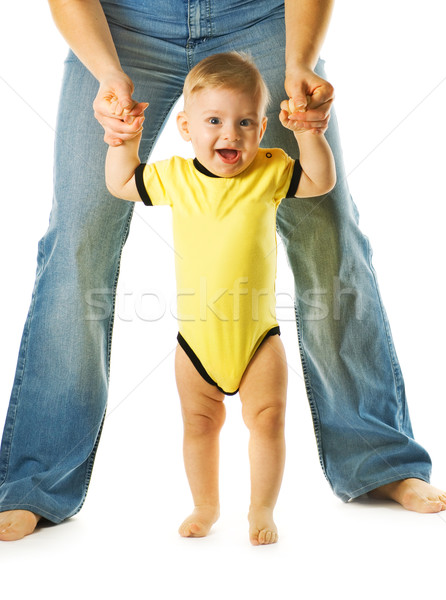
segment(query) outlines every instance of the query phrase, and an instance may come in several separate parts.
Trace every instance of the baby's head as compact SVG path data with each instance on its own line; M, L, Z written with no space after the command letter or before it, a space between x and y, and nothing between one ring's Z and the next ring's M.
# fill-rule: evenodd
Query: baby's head
M206 89L224 89L231 90L235 93L248 93L254 100L259 101L262 115L264 117L270 98L269 91L257 67L249 55L245 53L233 51L225 53L215 54L208 57L199 62L189 73L185 80L183 90L185 111L189 102L193 100L194 94Z
M207 169L216 175L227 177L236 175L247 168L254 159L260 142L266 127L266 118L265 114L269 99L268 89L257 68L248 55L234 52L211 55L199 63L188 74L184 86L184 110L177 116L177 125L184 140L191 141L198 159Z

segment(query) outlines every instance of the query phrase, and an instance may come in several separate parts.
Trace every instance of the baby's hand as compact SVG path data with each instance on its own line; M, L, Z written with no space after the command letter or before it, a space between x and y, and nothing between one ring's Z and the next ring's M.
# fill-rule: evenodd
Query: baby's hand
M281 111L279 115L279 118L283 126L291 130L296 134L308 133L319 134L325 133L328 125L328 118L326 124L318 123L319 127L310 129L304 126L303 122L299 120L289 119L290 115L295 115L299 113L305 113L307 109L294 106L294 101L290 98L287 100L282 101L280 105Z
M133 88L133 84L129 78L123 73L114 74L106 78L102 81L97 95L93 104L96 118L104 129L104 140L108 145L117 146L128 140L132 139L140 133L144 119L144 111L148 105L147 103L138 103L132 99Z
M134 102L133 106L128 108L124 108L115 94L111 92L103 96L101 122L105 130L104 140L111 145L118 145L137 136L143 130L143 123L145 118L143 114L149 104ZM107 135L113 136L113 139L107 139ZM120 136L117 140L115 136Z

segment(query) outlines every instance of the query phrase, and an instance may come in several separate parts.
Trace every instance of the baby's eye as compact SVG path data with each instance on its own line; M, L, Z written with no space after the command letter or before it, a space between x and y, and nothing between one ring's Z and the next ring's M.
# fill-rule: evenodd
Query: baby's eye
M251 125L251 120L249 119L244 119L240 121L240 126L245 127Z
M213 125L217 125L220 124L220 119L216 117L212 117L209 119L209 123Z

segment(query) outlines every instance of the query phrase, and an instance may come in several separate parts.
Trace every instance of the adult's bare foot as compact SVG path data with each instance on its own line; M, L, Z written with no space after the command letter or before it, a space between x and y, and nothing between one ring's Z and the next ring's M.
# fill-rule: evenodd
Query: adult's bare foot
M34 531L41 517L27 510L12 510L10 511L0 512L0 541L15 541L21 539Z
M395 501L402 505L405 509L421 513L437 513L446 510L446 492L443 491L419 479L413 478L409 478L387 484L369 492L370 497L378 499L390 499Z

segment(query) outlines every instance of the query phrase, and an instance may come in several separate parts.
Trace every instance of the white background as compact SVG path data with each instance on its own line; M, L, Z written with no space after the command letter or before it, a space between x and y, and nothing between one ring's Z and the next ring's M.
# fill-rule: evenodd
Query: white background
M59 527L47 528L21 542L0 545L1 591L19 588L21 598L34 589L45 590L48 598L106 597L169 598L178 593L188 598L297 597L325 598L328 594L368 598L398 594L410 598L439 591L446 522L442 515L423 516L405 512L394 504L362 501L344 505L332 495L319 467L298 356L294 323L284 320L281 325L290 365L289 409L287 423L288 459L276 516L282 540L274 548L251 548L247 539L248 469L246 454L247 433L242 426L238 398L227 400L228 419L222 437L222 517L209 539L181 540L175 530L191 506L181 458L181 421L173 374L176 325L168 306L164 317L154 322L147 294L155 290L169 305L173 298L173 259L168 247L170 228L168 212L158 211L147 226L147 215L138 207L123 258L114 338L109 410L86 505L78 516ZM445 426L445 280L444 269L446 52L444 30L446 7L443 0L338 0L323 54L329 78L336 90L336 104L350 188L361 215L361 225L374 247L374 263L403 371L416 438L430 451L434 463L433 482L446 487ZM2 205L0 324L1 330L0 425L6 413L20 338L34 279L37 242L46 230L51 203L52 152L57 101L66 46L53 25L46 3L24 0L0 8L1 201ZM186 151L170 122L153 158ZM292 294L291 278L280 247L277 291ZM142 257L156 257L156 264Z

